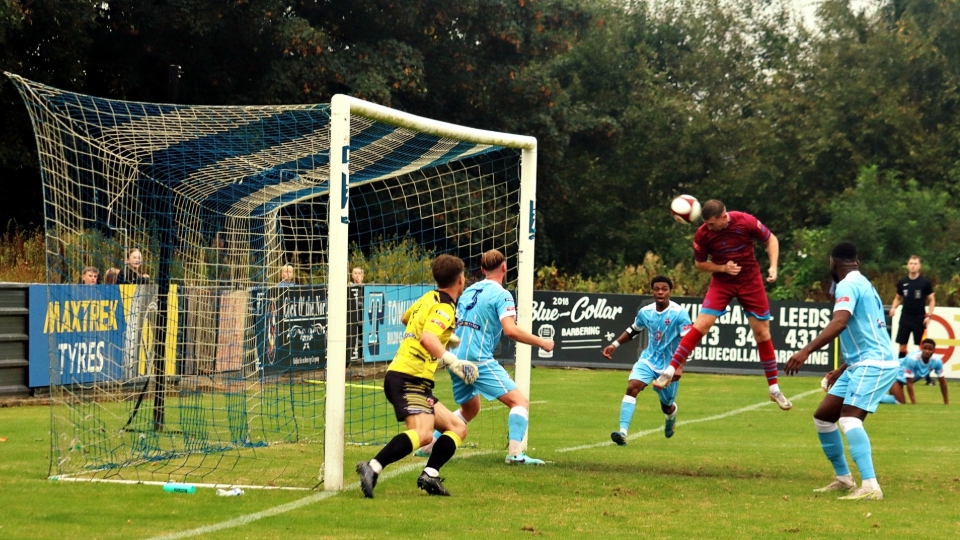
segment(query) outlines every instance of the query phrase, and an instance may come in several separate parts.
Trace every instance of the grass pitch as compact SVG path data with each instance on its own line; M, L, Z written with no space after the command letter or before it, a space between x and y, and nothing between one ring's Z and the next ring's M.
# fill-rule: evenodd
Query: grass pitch
M49 447L49 409L43 406L0 408L0 468L0 538L384 538L612 537L625 535L655 538L960 538L960 415L953 406L943 406L938 387L917 387L918 406L883 406L865 424L873 446L875 464L885 497L884 501L847 502L811 491L832 481L832 469L820 449L811 416L823 396L816 377L781 378L781 387L794 401L794 409L785 413L767 400L763 378L686 373L681 383L677 434L665 440L657 398L649 389L640 394L627 447L616 447L608 437L618 426L619 405L626 385L626 371L540 369L534 370L529 454L549 461L545 467L509 467L503 463L505 451L463 449L442 471L453 498L428 497L414 485L425 460L410 457L388 468L378 483L375 500L364 499L356 486L353 463L371 458L379 448L348 446L345 472L348 488L341 493L248 491L241 497L221 497L203 488L193 495L165 493L159 486L70 483L47 481ZM486 403L484 415L507 415L500 404ZM318 445L316 459L318 467L323 457Z

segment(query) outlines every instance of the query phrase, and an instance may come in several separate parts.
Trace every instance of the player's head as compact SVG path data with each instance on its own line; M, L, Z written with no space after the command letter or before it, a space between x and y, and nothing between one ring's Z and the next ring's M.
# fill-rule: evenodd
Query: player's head
M455 287L459 284L459 291L462 292L465 280L464 273L464 263L460 258L450 255L442 254L433 261L432 268L432 273L437 285L441 289L446 289Z
M702 206L701 216L703 221L710 230L715 231L720 231L726 228L729 222L729 217L724 204L720 200L712 199L705 202Z
M832 248L830 256L830 264L831 274L835 282L839 282L849 271L858 269L859 264L857 250L855 244L848 242L840 242Z
M481 258L481 269L485 275L498 270L502 268L505 271L506 258L503 253L496 249L491 249L484 253Z
M673 287L672 281L667 276L658 275L651 280L651 290L656 302L661 304L667 302Z
M94 267L85 267L82 272L81 277L81 283L91 285L96 284L99 277L99 270Z
M929 360L935 352L936 344L933 339L925 338L921 343L921 356L924 361Z
M911 274L916 274L921 270L922 266L921 262L920 257L915 255L911 255L908 259L907 266L908 272Z

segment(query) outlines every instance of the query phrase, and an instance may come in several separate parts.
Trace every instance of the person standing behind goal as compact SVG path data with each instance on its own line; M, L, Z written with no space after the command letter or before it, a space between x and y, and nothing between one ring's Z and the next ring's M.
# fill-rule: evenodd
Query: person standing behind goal
M745 311L756 342L760 361L767 380L770 398L783 410L789 410L793 406L779 389L777 360L769 328L771 316L760 268L755 256L754 242L758 241L765 244L770 260L766 281L771 283L777 280L779 245L777 237L755 217L744 212L728 211L720 200L709 200L702 207L703 224L696 231L693 244L696 266L699 270L712 273L710 285L693 328L684 336L674 354L669 365L653 383L655 388L664 389L672 382L674 375L718 318L724 314L731 300L735 297Z
M516 325L516 305L511 295L502 285L507 273L506 257L499 250L491 249L481 256L481 270L486 278L466 288L457 305L457 337L460 342L452 351L459 358L473 362L479 367L478 379L471 385L452 374L454 400L461 406L454 414L465 422L469 422L479 414L481 409L480 395L489 400L497 399L508 407L508 453L504 462L513 465L543 465L545 461L525 455L522 442L529 423L529 402L503 367L494 358L494 350L503 335L521 343L539 347L548 352L553 350L554 342L537 337ZM427 445L417 455L427 455L433 450Z

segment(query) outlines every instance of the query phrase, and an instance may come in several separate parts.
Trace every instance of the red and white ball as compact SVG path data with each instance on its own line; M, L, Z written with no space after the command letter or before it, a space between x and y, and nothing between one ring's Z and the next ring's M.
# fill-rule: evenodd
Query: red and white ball
M681 195L672 200L670 207L671 213L678 222L687 224L692 223L699 219L701 215L701 206L699 202L695 197L688 195Z

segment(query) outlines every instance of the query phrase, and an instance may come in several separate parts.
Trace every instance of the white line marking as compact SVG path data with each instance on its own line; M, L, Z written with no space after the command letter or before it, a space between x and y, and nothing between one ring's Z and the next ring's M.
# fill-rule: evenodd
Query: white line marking
M360 486L359 481L347 485L341 492L321 492L281 505L258 512L238 517L227 521L166 535L153 537L148 540L170 540L193 537L230 528L239 527L264 518L270 517L291 511L326 499L346 492L358 490ZM385 473L379 478L379 482L383 481L425 466L423 461L402 466ZM473 452L454 457L456 459L463 459L496 453L500 451L488 451Z
M695 419L677 421L676 426L717 420L751 411L769 405L774 405L773 401L765 401L717 415ZM616 444L609 440L605 442L558 449L555 452L569 452ZM652 434L663 432L663 426L635 433L628 436L626 440L631 440L643 437ZM796 400L818 392L822 392L822 389L819 388L796 395L789 399Z

